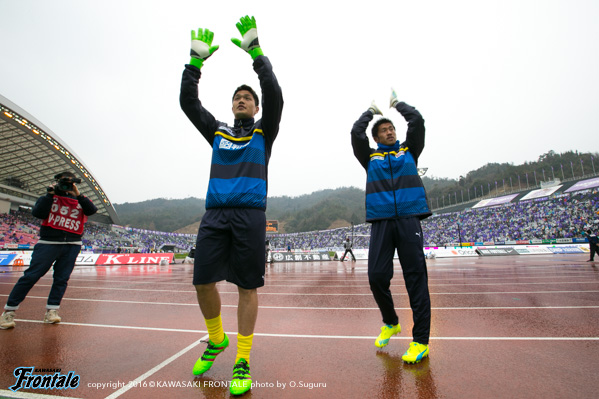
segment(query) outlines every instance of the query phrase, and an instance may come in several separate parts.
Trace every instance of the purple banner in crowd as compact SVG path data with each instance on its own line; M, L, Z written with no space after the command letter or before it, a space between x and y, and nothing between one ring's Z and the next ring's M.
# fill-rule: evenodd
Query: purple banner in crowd
M520 199L522 201L532 199L548 197L549 196L555 192L560 188L563 186L561 185L560 185L552 187L534 190L530 192Z
M599 186L599 178L592 178L594 179L583 180L585 181L580 181L565 191L566 192L580 191L581 190L593 188Z
M513 195L509 195L490 199L486 200L482 200L472 207L473 208L485 207L490 206L494 206L507 203L513 199L519 194L511 194Z

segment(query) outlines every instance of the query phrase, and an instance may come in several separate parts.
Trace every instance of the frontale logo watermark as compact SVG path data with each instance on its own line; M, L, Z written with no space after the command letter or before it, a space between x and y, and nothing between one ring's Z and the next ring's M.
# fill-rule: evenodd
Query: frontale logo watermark
M34 367L19 367L14 370L13 374L16 379L16 383L8 388L15 392L22 388L27 389L74 389L78 387L80 383L80 376L71 371L66 374L61 374L61 369L37 369ZM41 374L33 374L34 372Z

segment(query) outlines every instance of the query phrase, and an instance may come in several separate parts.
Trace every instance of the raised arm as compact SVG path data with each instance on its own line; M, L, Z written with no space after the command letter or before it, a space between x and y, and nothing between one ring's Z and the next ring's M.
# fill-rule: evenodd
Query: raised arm
M371 150L368 137L366 131L369 124L372 120L375 114L382 115L382 113L373 101L370 107L360 117L354 124L351 131L351 141L354 154L362 166L367 170L370 158Z
M402 144L407 147L417 163L425 144L425 133L424 120L419 111L404 102L399 101L394 90L392 90L390 101L390 107L396 109L404 118L408 124L408 127L406 135L406 141Z
M260 83L262 95L262 124L266 139L273 142L278 134L282 113L284 103L281 88L278 83L277 79L272 70L272 66L269 60L266 56L260 56L255 59L253 67L255 71L258 75Z
M259 43L256 21L254 17L245 16L241 18L239 23L236 25L243 39L232 38L231 41L240 48L247 52L252 57L253 63L253 67L258 76L260 83L262 95L262 120L263 132L267 141L271 146L274 141L278 133L283 107L283 103L282 91L274 74L269 59L264 55Z
M213 116L212 114L203 107L199 99L198 92L198 85L201 74L201 69L205 60L211 56L218 48L218 46L212 46L213 33L206 29L199 28L197 32L191 31L191 58L190 63L186 65L182 77L180 96L180 106L189 119L212 146L214 137L214 133L218 128L220 124Z

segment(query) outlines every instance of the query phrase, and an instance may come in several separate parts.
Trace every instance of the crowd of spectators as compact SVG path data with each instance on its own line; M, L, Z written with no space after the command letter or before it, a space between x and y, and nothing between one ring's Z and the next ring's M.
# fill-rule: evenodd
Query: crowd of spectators
M88 247L92 247L96 252L125 253L130 253L137 252L141 253L160 252L186 252L195 244L196 234L187 234L164 232L111 225L111 226L95 223L87 223L83 240L83 244Z
M492 207L468 208L461 211L434 215L422 221L425 246L441 246L472 242L500 242L524 240L570 238L585 238L585 232L590 228L596 233L599 229L599 189L579 191L573 194L565 194L525 201L520 201ZM342 244L346 237L353 237L354 248L369 248L370 224L362 224L357 226L313 232L271 235L268 237L273 248L282 249L289 248L307 250L343 250Z
M425 246L441 246L449 243L470 242L499 242L523 240L568 238L584 238L586 230L590 228L597 231L599 220L596 213L599 205L599 189L579 191L574 194L560 194L552 197L511 203L494 207L471 208L458 212L435 215L423 221L423 227Z
M267 234L267 238L270 242L271 246L274 250L287 250L288 248L292 250L343 250L343 242L348 237L353 238L353 248L367 248L369 244L370 234L370 224L362 224L351 227L344 227L328 230L317 231L297 233L279 234Z
M551 197L510 203L493 207L467 208L461 211L434 215L422 221L425 246L440 246L471 242L500 242L522 240L570 238L584 238L589 227L596 233L599 228L599 189L579 191L573 194L559 194ZM184 234L163 232L87 222L82 244L96 252L186 252L195 245L195 234ZM266 234L271 246L275 251L298 250L342 250L345 239L350 236L354 248L369 248L370 224L365 224L320 231L283 234ZM35 244L39 231L40 221L26 211L12 212L8 214L0 214L0 249L7 244Z
M114 253L140 253L163 252L167 249L171 252L187 252L195 243L196 234L184 234L164 232L109 225L87 221L85 228L82 243L86 249L91 249L95 252ZM38 241L41 220L33 217L29 211L18 210L5 214L0 214L0 248L4 248L6 244L27 245L33 246Z
M35 218L29 212L17 211L5 214L0 214L0 248L3 246L2 243L13 244L29 244L37 242L39 234L40 224L39 220Z

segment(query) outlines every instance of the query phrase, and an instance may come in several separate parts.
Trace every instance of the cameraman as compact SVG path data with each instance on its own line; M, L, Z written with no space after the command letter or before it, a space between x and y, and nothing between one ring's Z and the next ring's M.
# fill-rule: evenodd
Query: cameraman
M33 250L30 266L14 286L4 307L5 311L0 320L0 329L14 328L15 324L14 320L15 312L30 290L37 282L54 264L53 283L48 298L44 323L59 323L61 319L57 312L81 248L84 225L88 216L95 214L97 210L96 206L85 196L81 195L75 183L82 183L72 172L63 172L54 176L56 183L47 188L47 194L38 199L32 210L33 217L43 219L40 231L40 238Z

